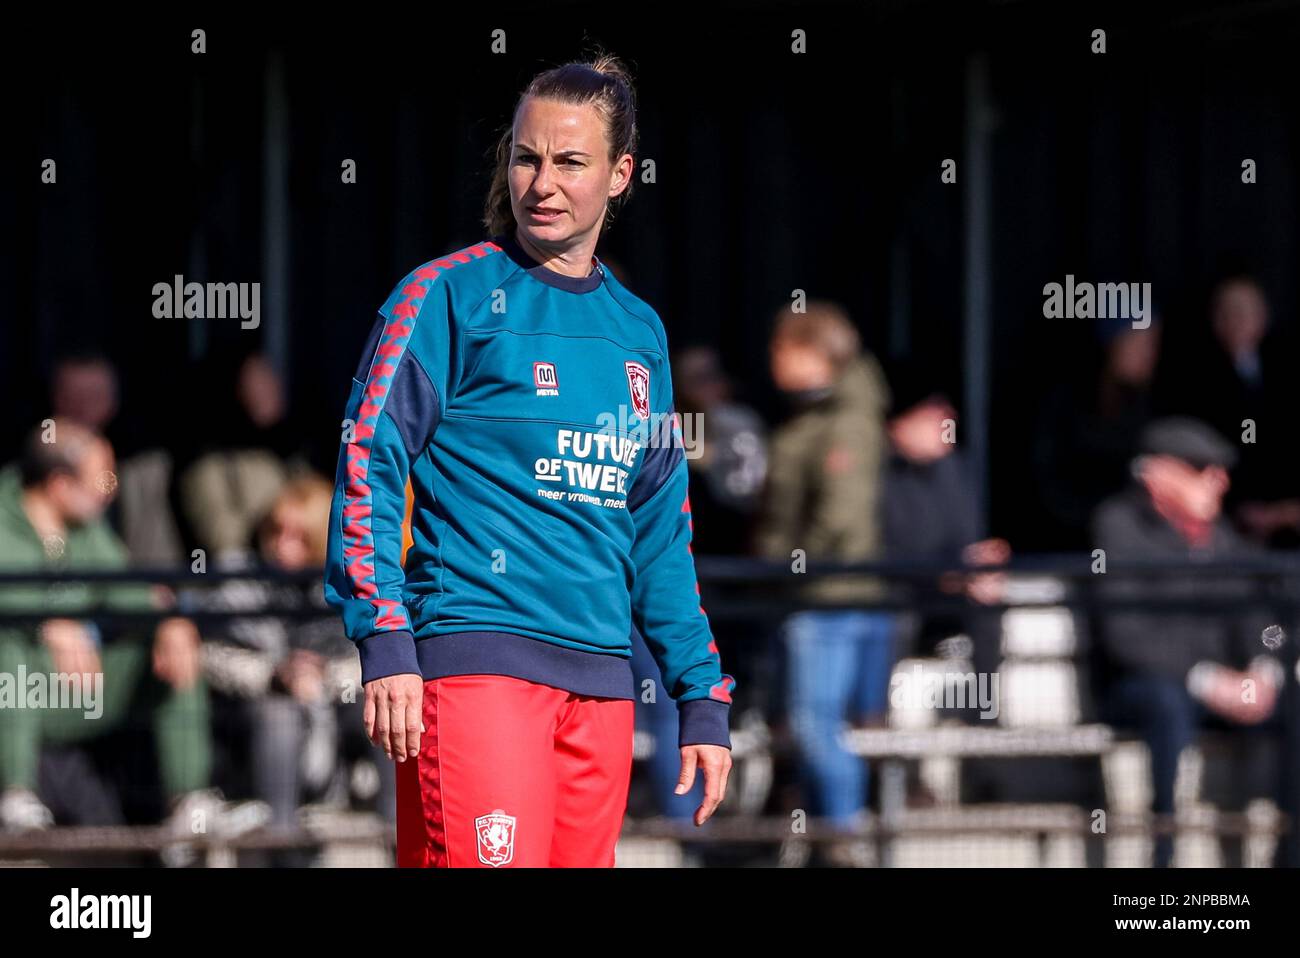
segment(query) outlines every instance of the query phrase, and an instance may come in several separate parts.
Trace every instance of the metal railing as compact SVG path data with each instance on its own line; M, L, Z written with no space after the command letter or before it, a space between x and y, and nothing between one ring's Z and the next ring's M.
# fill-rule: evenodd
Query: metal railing
M1252 829L1282 836L1284 864L1300 865L1300 830L1290 826L1300 819L1300 688L1297 684L1297 645L1289 637L1300 617L1300 554L1264 554L1227 562L1109 561L1105 573L1098 572L1090 555L1019 556L1004 566L968 566L927 562L809 563L798 573L788 563L707 555L695 557L702 602L712 620L756 622L769 629L785 614L809 609L864 608L959 616L977 609L991 612L1028 608L1063 608L1091 617L1123 611L1233 615L1266 611L1281 628L1275 653L1284 664L1286 678L1279 704L1284 738L1280 820L1263 824L1245 815L1218 812L1211 821L1189 822L1170 816L1118 815L1108 832L1113 835L1208 829L1219 835L1244 835ZM183 614L201 625L251 616L304 620L330 614L318 603L239 609L205 609L201 594L225 581L255 579L319 589L321 570L293 573L261 568L215 569L199 573L183 568L134 568L114 571L36 572L0 571L0 598L8 586L135 583L170 586L176 600L166 609L127 611L89 604L74 611L45 608L0 608L0 625L28 625L58 615L92 619L105 626L129 627ZM1104 755L1115 741L1106 725L1086 724L1058 730L988 728L852 730L845 743L863 758L907 759L949 754L964 756ZM883 844L904 835L956 835L971 831L1090 835L1088 816L1057 808L1034 819L1032 810L1009 811L970 806L946 809L894 809L869 819L860 836ZM0 836L0 857L61 851L123 851L156 846L168 839L157 830L60 829L46 835ZM719 842L788 842L791 832L786 818L716 816L706 834L661 818L627 822L625 836ZM938 586L944 576L1001 572L1014 579L1048 579L1061 586L1044 598L980 604ZM1194 594L1189 596L1111 595L1101 586L1123 579L1141 581L1153 576L1216 580L1231 578L1254 583L1253 594L1233 597ZM326 837L306 829L261 831L226 842L214 837L194 839L203 849L282 848L318 843ZM866 575L886 587L869 600L829 602L808 596L806 586L820 578ZM811 821L801 840L815 843L841 839L844 833ZM338 841L388 841L381 822Z

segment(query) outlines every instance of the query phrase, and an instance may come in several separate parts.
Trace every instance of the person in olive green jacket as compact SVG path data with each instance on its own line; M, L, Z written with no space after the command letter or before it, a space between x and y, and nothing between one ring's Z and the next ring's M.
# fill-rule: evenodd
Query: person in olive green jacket
M770 447L768 475L755 542L760 556L790 563L792 573L802 571L803 561L867 562L881 558L882 539L878 515L882 468L889 447L883 421L890 394L878 362L861 348L859 334L842 309L830 302L810 301L802 313L788 307L777 316L770 349L773 380L795 405L795 413L776 431ZM846 719L877 720L885 711L888 678L893 664L894 616L869 607L882 596L883 584L867 575L841 575L811 579L798 593L810 601L861 602L861 608L812 609L791 615L785 624L791 728L801 754L804 778L814 812L838 827L851 828L860 821L866 800L867 768L862 760L844 751L837 739Z
M882 468L889 449L883 418L889 403L889 389L875 357L860 350L858 333L834 304L812 301L803 314L787 309L779 315L771 346L772 378L795 407L794 415L778 428L771 443L762 512L756 529L757 550L763 557L793 561L801 558L840 562L869 561L881 556L882 541L878 513ZM801 591L811 599L867 602L882 595L879 581L866 577L841 575L812 581Z
M0 585L0 828L39 829L52 824L53 816L37 795L38 760L42 743L88 742L122 725L127 716L144 712L154 731L163 786L173 807L172 822L186 828L195 810L216 810L217 800L208 789L211 749L206 692L200 676L199 634L190 620L173 616L157 624L100 630L90 616L94 605L125 612L160 609L160 596L143 584L72 582ZM121 570L128 566L126 549L102 517L116 490L113 450L105 439L68 419L54 419L31 432L19 461L0 470L0 572L68 572ZM46 612L50 617L35 623L5 619L4 612ZM69 696L74 676L80 676L79 696ZM34 696L40 686L48 690L44 701Z

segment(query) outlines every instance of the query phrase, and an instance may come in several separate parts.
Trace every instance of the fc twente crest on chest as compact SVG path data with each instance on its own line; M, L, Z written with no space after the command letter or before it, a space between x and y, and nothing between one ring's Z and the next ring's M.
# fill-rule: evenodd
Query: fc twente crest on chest
M650 416L650 408L649 371L643 364L633 361L625 361L625 367L633 409L636 416L648 420Z

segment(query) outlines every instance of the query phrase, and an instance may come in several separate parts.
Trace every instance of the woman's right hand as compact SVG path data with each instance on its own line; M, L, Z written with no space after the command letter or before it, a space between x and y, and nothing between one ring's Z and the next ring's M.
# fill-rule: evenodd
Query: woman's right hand
M383 748L389 759L401 762L418 754L421 736L425 729L422 719L424 680L419 674L399 674L373 680L365 684L364 723L367 736L374 744Z

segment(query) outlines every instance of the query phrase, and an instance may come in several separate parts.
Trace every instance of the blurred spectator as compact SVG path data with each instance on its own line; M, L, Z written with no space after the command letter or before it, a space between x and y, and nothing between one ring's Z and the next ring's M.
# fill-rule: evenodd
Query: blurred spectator
M889 392L875 358L861 349L858 333L842 310L830 302L811 301L802 314L788 307L778 315L770 346L772 377L797 409L773 436L757 541L759 555L785 562L816 561L867 561L879 558L882 545L878 518L880 475L887 448L883 420ZM866 803L868 774L865 762L844 750L838 739L847 716L859 721L883 714L892 659L893 616L862 608L800 611L784 623L788 658L788 702L792 731L801 755L803 776L815 814L828 818L836 827L853 828L859 823ZM866 606L883 594L880 582L860 575L838 575L815 580L800 591L811 600L856 601Z
M894 400L887 426L891 451L883 477L882 522L886 558L902 561L931 561L957 565L1000 565L1010 559L1010 545L1003 539L978 539L979 522L977 493L956 444L958 413L946 394L931 385L922 369L908 367L895 377L892 390ZM928 615L915 624L917 652L932 655L936 641L961 633L968 635L973 643L973 660L977 671L992 672L998 667L1001 612L976 609L966 615ZM944 579L939 585L944 591L963 592L976 604L1002 601L1004 573L983 573L969 577L958 575Z
M158 608L157 593L144 586L109 583L11 585L0 590L0 601L7 609L48 609L51 616L33 627L9 626L0 631L0 674L82 675L82 688L93 695L98 681L100 715L80 708L0 708L0 824L10 828L40 828L51 824L54 817L36 794L39 755L43 743L92 743L125 724L142 720L152 725L164 793L172 804L171 828L187 832L196 812L215 816L222 811L219 795L209 789L210 745L206 689L200 675L199 636L190 620L173 616L148 629L98 627L84 616L88 608L102 604L118 612L142 611ZM101 518L117 489L113 450L105 439L69 420L55 419L49 427L35 429L26 441L20 462L0 470L0 567L7 571L73 572L122 570L128 564L124 546ZM104 807L88 813L96 825L120 822L120 809Z
M1261 284L1249 274L1235 273L1221 280L1213 289L1209 303L1210 346L1205 355L1188 359L1171 368L1165 406L1169 411L1205 421L1240 451L1225 507L1246 533L1261 543L1290 548L1300 547L1300 500L1291 463L1295 417L1298 408L1293 396L1290 344L1271 328L1269 305Z
M239 366L235 388L236 409L231 420L211 423L215 436L210 448L185 470L181 478L182 503L199 546L206 549L217 567L238 567L251 562L256 523L268 512L291 474L304 470L307 464L291 454L300 439L289 420L283 386L279 376L263 355L251 354Z
M1033 456L1035 484L1052 527L1052 538L1059 552L1086 548L1091 520L1097 506L1106 498L1122 490L1129 480L1129 467L1141 431L1152 416L1152 388L1161 342L1161 325L1155 318L1147 329L1134 329L1129 319L1099 320L1098 328L1104 351L1101 372L1076 376L1054 387L1044 400L1035 430Z
M700 345L682 351L675 357L673 375L675 408L683 417L684 436L694 447L688 460L694 533L692 547L695 554L736 555L745 552L752 535L752 526L766 470L765 428L760 416L751 408L732 399L732 382L722 368L716 349Z
M394 767L364 735L360 666L355 645L346 638L339 620L325 605L320 579L305 585L252 578L225 580L205 602L209 609L248 611L250 616L235 618L204 636L203 670L213 690L219 727L238 731L237 752L247 756L252 794L270 804L273 825L295 826L299 808L307 799L346 795L351 787L352 760L369 757L379 774L372 797L374 808L391 822L395 820ZM321 570L325 563L326 537L333 486L318 475L302 475L287 482L258 528L258 554L265 569L291 573ZM322 611L319 617L292 619L252 615L265 607ZM292 853L273 856L276 864L306 864L307 858Z
M1103 721L1139 732L1150 748L1155 813L1173 812L1178 757L1203 725L1249 727L1273 718L1283 668L1260 641L1266 615L1150 611L1106 612L1100 624L1095 689ZM1207 425L1181 416L1154 420L1142 434L1131 487L1100 505L1095 520L1095 545L1104 550L1107 563L1117 565L1126 560L1225 560L1254 552L1222 516L1222 502L1229 485L1228 472L1237 457L1233 447ZM1179 574L1129 576L1110 568L1097 584L1104 598L1173 599L1192 597L1242 598L1256 594L1249 578ZM1171 836L1156 840L1156 865L1169 865L1173 848Z
M51 385L51 403L54 416L74 421L103 436L117 414L119 406L119 392L116 372L111 362L101 354L90 352L80 352L64 356L54 366Z
M132 564L148 566L172 566L181 563L184 554L181 539L170 504L173 461L171 453L164 448L151 448L123 457L118 463L119 491L106 517L123 540ZM50 399L53 415L81 425L95 433L105 435L119 413L117 372L108 358L96 353L74 353L59 360L54 367Z

